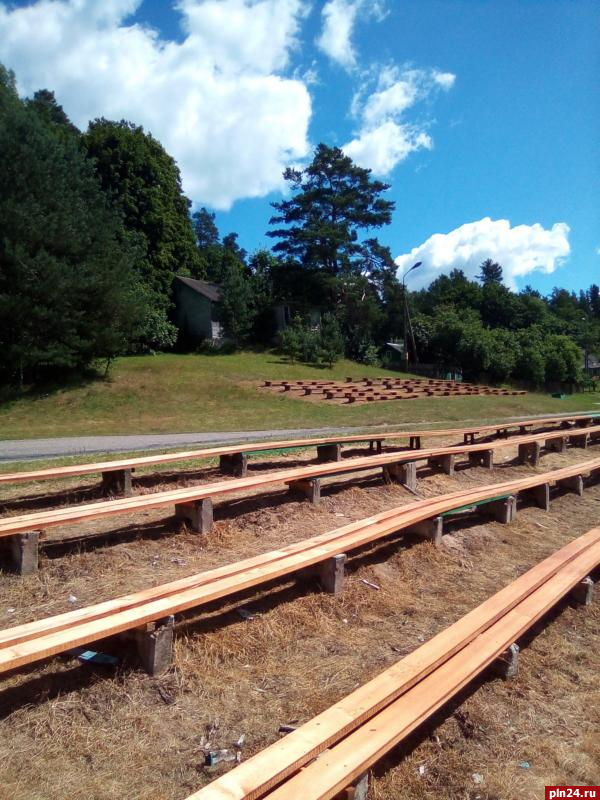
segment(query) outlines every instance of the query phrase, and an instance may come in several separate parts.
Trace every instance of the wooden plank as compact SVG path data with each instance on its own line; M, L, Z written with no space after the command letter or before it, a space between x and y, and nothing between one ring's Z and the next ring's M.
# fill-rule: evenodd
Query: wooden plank
M265 800L287 800L291 797L300 797L304 800L329 800L370 767L469 683L498 657L511 643L515 642L600 562L600 545L596 545L566 565L542 586L527 597L474 640L373 718L280 787L266 795ZM212 784L188 798L207 800L235 796L216 793L211 789ZM302 733L303 726L293 733Z
M139 457L109 461L0 474L0 485L18 482L28 482L71 477L125 469L131 469L154 466L184 460L191 460L215 457L251 451L268 451L278 449L291 449L308 447L335 442L350 443L367 441L374 439L397 440L416 435L434 437L482 433L497 429L497 424L463 428L430 430L426 431L382 432L376 435L370 434L362 434L333 438L329 437L280 441L252 442L241 444ZM594 418L600 415L586 414L567 417L552 417L512 422L507 427L512 428L524 426L543 425Z
M132 497L122 498L8 517L0 518L0 537L22 532L81 522L88 520L131 513L152 508L157 508L200 499L260 488L277 484L326 475L339 475L355 471L362 471L392 463L425 460L433 457L455 453L465 453L516 446L520 444L551 438L551 434L545 433L492 442L421 450L379 454L324 464L320 464L260 474L187 488L170 490ZM588 432L600 431L599 427L587 428ZM565 478L577 473L570 472Z

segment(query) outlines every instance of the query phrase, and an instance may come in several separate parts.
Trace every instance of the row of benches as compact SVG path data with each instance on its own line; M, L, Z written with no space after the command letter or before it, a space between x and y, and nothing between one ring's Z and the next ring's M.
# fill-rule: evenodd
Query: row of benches
M493 468L494 450L517 446L520 463L538 464L543 444L547 450L564 451L568 442L573 446L585 448L600 437L600 425L571 430L563 430L475 444L466 444L448 447L408 450L329 462L246 476L213 483L97 502L0 518L0 538L8 541L13 565L20 574L29 574L37 570L40 533L51 527L72 525L96 519L133 513L155 508L174 507L176 517L185 521L190 530L200 533L209 533L213 523L213 498L284 484L294 493L300 493L313 503L319 503L322 479L381 468L385 480L402 483L411 492L416 492L416 464L423 461L452 475L459 455L467 456L470 464ZM339 458L339 443L334 457ZM413 444L420 446L420 439Z

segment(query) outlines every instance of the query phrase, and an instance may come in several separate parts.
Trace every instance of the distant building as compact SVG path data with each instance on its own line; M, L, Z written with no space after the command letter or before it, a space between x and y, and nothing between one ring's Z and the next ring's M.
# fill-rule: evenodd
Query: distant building
M176 275L173 286L173 296L175 307L174 320L182 339L190 343L198 343L205 341L217 343L223 340L223 334L221 320L221 289L218 285L204 281Z
M600 377L600 359L596 356L590 354L589 356L588 354L587 373L592 378ZM582 362L582 367L585 372L585 361Z

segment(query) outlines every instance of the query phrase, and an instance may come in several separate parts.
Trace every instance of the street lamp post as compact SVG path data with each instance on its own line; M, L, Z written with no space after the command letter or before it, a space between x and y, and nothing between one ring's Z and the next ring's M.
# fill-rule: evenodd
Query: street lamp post
M403 330L404 352L403 354L405 363L405 368L408 368L409 359L408 350L408 330L407 326L408 316L408 303L406 291L406 276L411 272L421 266L422 262L419 261L412 265L409 269L405 271L402 277L403 297L404 306L403 321Z

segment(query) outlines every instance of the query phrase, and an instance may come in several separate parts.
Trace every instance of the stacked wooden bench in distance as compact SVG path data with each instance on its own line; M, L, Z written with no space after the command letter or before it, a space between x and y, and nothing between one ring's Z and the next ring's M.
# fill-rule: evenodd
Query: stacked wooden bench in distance
M85 608L0 631L0 672L5 672L126 631L137 631L136 638L144 664L151 673L155 674L169 667L174 615L293 574L305 581L307 570L317 577L323 590L335 593L341 592L344 576L343 566L347 555L379 540L400 533L408 533L440 543L444 514L468 508L506 524L514 519L518 498L533 493L534 497L541 486L562 485L571 488L571 480L588 474L593 481L600 479L600 458L550 472L412 502L328 532L255 557Z
M584 447L600 438L600 425L583 429L563 430L476 444L466 444L450 447L400 451L295 468L231 479L220 482L62 508L0 519L0 538L8 542L14 565L20 574L30 574L37 569L40 532L52 527L72 525L96 519L133 513L153 508L174 507L176 517L184 519L191 530L200 533L209 533L213 520L213 498L244 491L259 490L278 484L286 484L291 492L304 494L313 504L320 500L321 479L381 468L385 481L401 483L412 492L416 492L416 464L423 461L450 474L454 472L457 455L467 455L470 465L492 468L494 450L518 446L519 462L538 464L543 441L549 450L564 448L568 439L575 446Z

